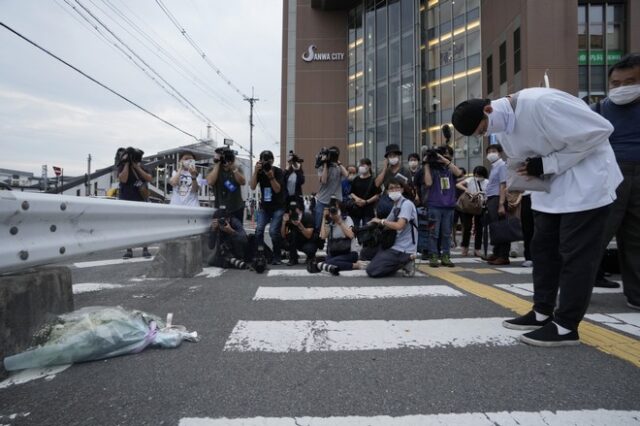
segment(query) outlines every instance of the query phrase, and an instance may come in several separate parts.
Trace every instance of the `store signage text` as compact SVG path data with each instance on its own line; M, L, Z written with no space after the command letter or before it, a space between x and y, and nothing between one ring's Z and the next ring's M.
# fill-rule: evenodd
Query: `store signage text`
M315 45L310 45L307 51L302 55L302 59L306 62L319 61L340 61L344 60L345 53L339 52L316 52L317 48Z
M589 60L590 65L605 65L605 57L604 50L598 49L592 49L590 53ZM607 63L610 65L620 60L623 52L620 50L609 50L607 53ZM587 65L587 50L579 50L578 55L578 65Z

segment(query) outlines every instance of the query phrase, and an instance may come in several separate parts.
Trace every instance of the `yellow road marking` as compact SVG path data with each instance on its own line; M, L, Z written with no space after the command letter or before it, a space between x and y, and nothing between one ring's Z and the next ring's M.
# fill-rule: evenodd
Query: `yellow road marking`
M580 325L580 341L599 350L627 361L640 368L640 340L623 335L587 321L583 321ZM492 286L480 283L458 275L451 271L424 267L418 268L425 273L448 282L461 289L475 295L488 300L513 311L520 315L524 315L531 310L531 302Z

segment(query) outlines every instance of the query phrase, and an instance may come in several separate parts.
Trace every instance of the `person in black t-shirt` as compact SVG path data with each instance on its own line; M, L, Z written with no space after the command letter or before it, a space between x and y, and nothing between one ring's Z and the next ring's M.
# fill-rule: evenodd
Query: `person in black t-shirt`
M296 202L292 201L283 216L281 228L281 236L285 242L285 246L289 253L289 260L286 266L293 266L298 264L298 250L305 252L307 265L315 261L315 255L318 248L317 239L314 232L314 218L312 214L308 212L304 212Z
M214 164L207 176L208 184L212 187L215 197L215 208L219 208L225 207L229 215L237 218L241 222L243 221L244 203L241 192L241 188L246 182L242 169L235 164L235 154L229 149L225 147L215 149L214 160Z
M117 171L119 183L118 198L122 200L144 202L148 201L141 195L141 188L148 188L148 184L152 179L152 175L148 173L141 163L143 152L130 147L125 150L119 150L120 156L118 159L119 162ZM131 248L127 248L122 258L129 259L133 257L133 252ZM144 258L152 257L146 246L144 246L142 254Z
M250 184L251 189L255 190L258 184L260 185L261 195L261 201L257 216L256 232L255 233L258 246L264 245L264 233L266 225L270 223L270 228L269 233L272 241L273 251L273 265L281 265L281 239L280 230L285 207L284 190L284 173L280 168L273 166L274 158L273 153L267 150L260 154L260 159L256 164Z
M350 214L355 226L358 227L366 225L375 215L375 206L379 198L380 189L375 184L374 178L371 172L372 162L368 158L364 158L359 161L358 175L351 183L351 191L350 196L354 204Z

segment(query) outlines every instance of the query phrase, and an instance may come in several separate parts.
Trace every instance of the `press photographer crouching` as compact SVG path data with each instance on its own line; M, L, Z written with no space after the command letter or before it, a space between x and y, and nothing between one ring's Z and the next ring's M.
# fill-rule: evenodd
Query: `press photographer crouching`
M403 268L404 276L413 276L415 272L415 265L414 261L417 248L417 233L415 229L417 225L417 212L414 204L402 196L403 186L399 180L392 178L388 183L388 195L393 202L393 208L386 219L373 218L370 223L381 224L384 233L380 249L370 262L366 270L368 276L375 278L388 276Z
M213 187L213 191L215 198L214 206L218 209L225 205L228 214L235 217L242 223L243 218L244 204L241 192L241 187L246 184L246 180L241 169L235 165L235 152L231 150L228 146L218 147L214 152L214 164L207 176L208 184Z
M289 260L286 266L293 266L299 263L298 251L302 251L306 256L306 262L308 270L310 264L315 262L315 257L317 249L317 240L314 234L314 223L312 213L304 212L296 202L292 201L288 206L282 218L281 234L285 247L289 254Z
M144 202L148 200L149 195L148 182L152 181L152 176L143 167L141 163L144 152L138 148L129 147L125 149L123 148L118 149L115 160L117 166L118 178L119 182L118 197L121 200ZM127 248L122 258L129 259L133 257L133 252L131 248ZM147 247L143 247L143 251L142 255L145 257L152 257Z
M248 247L248 238L241 221L227 211L226 207L224 205L214 213L209 236L209 247L212 251L207 261L208 265L224 268L229 268L246 269L246 265L244 257Z
M339 271L347 271L355 269L360 269L360 264L358 261L358 254L355 244L355 236L353 228L354 224L352 219L341 211L341 204L334 199L324 211L324 218L320 233L320 238L327 241L327 257L325 261L313 266L309 272L319 272L322 270L329 272L334 275L339 275Z

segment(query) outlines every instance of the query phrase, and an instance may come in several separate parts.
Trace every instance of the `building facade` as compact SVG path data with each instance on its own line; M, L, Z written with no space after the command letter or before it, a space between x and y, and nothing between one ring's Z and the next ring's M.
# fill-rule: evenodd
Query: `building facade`
M394 143L400 145L405 158L422 147L445 143L441 127L449 123L453 109L459 102L476 97L497 98L524 88L545 86L545 73L551 86L592 101L606 95L607 68L626 53L640 50L640 20L640 1L634 0L284 0L281 142L281 157L284 161L291 150L305 158L307 174L311 175L315 156L322 147L334 145L340 147L342 163L354 164L365 156L381 167L386 145ZM469 170L485 161L482 138L466 137L454 131L449 144L454 148L456 164ZM308 179L305 192L317 190L317 179Z

